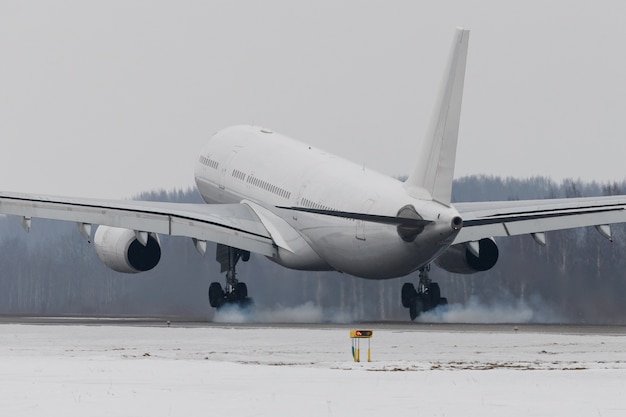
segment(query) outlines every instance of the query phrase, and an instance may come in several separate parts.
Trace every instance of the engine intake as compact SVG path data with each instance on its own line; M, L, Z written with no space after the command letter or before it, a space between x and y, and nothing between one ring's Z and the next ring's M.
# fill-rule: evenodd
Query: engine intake
M499 251L495 241L491 238L487 238L478 240L479 248L477 257L466 243L454 245L450 247L440 256L434 262L443 269L450 272L462 274L469 274L489 270L496 264L499 256Z
M135 273L147 271L154 268L159 263L161 256L161 252L160 243L156 234L150 233L145 246L140 243L133 230L106 226L99 226L96 231L94 238L94 244L96 252L101 261L110 268L118 272L127 273Z

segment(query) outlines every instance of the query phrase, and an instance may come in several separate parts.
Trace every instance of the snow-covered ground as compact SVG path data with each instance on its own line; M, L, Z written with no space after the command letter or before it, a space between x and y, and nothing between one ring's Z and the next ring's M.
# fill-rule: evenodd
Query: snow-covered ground
M353 363L348 326L265 326L233 325L182 327L178 325L126 325L106 323L102 325L66 325L0 324L0 415L5 416L294 416L376 416L409 415L432 416L626 416L626 337L625 333L561 334L559 328L537 331L527 327L503 326L494 331L488 328L413 326L373 326L372 362ZM365 359L367 342L361 342L362 355Z

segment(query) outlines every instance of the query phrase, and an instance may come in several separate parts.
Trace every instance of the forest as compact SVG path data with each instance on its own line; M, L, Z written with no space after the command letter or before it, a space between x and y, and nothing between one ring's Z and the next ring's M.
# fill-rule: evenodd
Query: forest
M0 215L0 315L23 315L176 317L203 320L212 318L214 313L208 303L207 294L209 283L215 281L223 282L215 256L215 245L210 245L204 258L195 249L191 239L161 236L162 260L152 271L131 275L115 273L100 262L91 243L83 239L74 223L33 219L31 232L27 233L21 227L19 218ZM613 243L601 236L593 227L547 233L547 246L540 246L529 236L496 239L500 252L499 261L492 270L471 275L456 275L433 266L431 278L438 282L451 305L479 304L483 306L522 305L534 313L527 321L596 324L622 324L626 322L626 281L625 277L626 229L622 224L612 226ZM249 262L238 264L238 277L246 282L257 307L267 309L312 305L332 316L347 317L354 321L408 320L408 314L400 303L400 288L404 282L417 282L417 274L384 281L365 280L334 272L305 272L286 269L254 253ZM626 188L626 182L601 183L567 179L559 183L544 177L520 179L485 176L471 176L455 180L452 201L516 200L621 194ZM133 199L183 202L201 202L198 192L191 188L186 190L144 192Z

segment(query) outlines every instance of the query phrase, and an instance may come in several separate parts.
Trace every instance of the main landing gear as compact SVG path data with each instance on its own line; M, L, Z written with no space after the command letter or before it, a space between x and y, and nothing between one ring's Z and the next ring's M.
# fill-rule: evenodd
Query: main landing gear
M419 282L417 290L412 283L407 283L403 284L401 292L401 298L403 307L408 308L411 320L415 320L421 313L429 311L441 305L448 305L447 299L441 296L439 285L429 279L430 264L420 269L419 278Z
M248 293L246 284L237 280L236 275L236 265L239 260L246 262L250 259L250 252L227 246L218 243L216 254L216 260L221 264L221 272L226 272L226 284L224 288L217 282L212 282L209 287L208 295L211 306L218 309L226 305L236 304L242 306L246 306L252 304L252 299L248 297Z

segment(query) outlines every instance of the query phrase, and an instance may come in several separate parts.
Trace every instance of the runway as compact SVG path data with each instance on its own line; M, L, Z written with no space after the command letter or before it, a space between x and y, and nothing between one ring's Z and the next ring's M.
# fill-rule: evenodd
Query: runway
M369 415L418 413L422 415L495 416L593 415L622 416L626 410L626 331L621 327L514 325L473 325L396 323L324 324L254 324L212 323L159 318L76 318L0 317L0 413L21 417L63 412L63 416L103 415L258 415ZM375 330L371 343L372 362L353 362L349 330L356 327Z
M22 316L0 315L0 324L66 325L123 326L151 327L208 328L293 328L316 329L351 329L356 327L373 328L388 330L424 332L430 331L471 332L507 332L573 334L626 335L626 325L547 324L501 323L496 324L484 323L422 323L407 321L360 322L354 323L298 323L288 322L260 323L250 322L242 323L212 322L204 318L154 317L103 317L51 316L47 317L35 316Z

